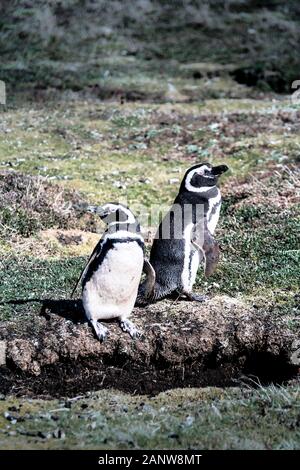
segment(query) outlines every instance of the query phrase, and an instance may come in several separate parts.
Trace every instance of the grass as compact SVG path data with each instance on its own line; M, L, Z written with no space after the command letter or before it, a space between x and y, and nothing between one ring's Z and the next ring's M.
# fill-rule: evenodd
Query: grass
M73 206L87 202L126 201L139 214L141 202L147 209L158 204L166 211L175 196L186 168L201 160L230 166L220 183L224 201L216 236L222 247L222 258L215 274L207 280L199 273L196 289L213 295L226 294L251 304L288 324L292 331L299 330L299 148L299 104L293 104L288 96L276 95L275 91L289 93L291 81L298 78L299 62L294 52L299 44L299 2L274 2L273 10L233 1L226 11L220 2L208 2L197 12L192 1L170 11L168 2L154 4L157 8L141 13L142 2L134 9L129 2L111 2L111 10L104 9L103 2L79 2L74 9L67 0L56 10L53 2L21 2L11 2L0 16L2 57L0 79L7 81L8 105L1 108L0 169L0 318L3 326L19 319L21 335L26 336L26 327L40 312L40 302L12 303L17 300L68 298L79 273L103 228L95 218L87 218ZM87 395L75 400L33 400L5 396L0 402L0 448L82 448L120 448L299 449L299 385L290 384L283 387L220 389L186 389L169 391L156 397L133 397L111 390ZM241 69L245 76L254 76L255 86L236 82L236 71ZM57 194L62 194L58 207L54 204ZM70 208L66 218L65 204Z
M0 445L2 449L22 448L53 449L178 449L250 449L254 450L271 449L298 449L300 437L299 428L299 390L296 386L287 388L270 386L256 390L241 388L223 390L214 388L202 389L172 390L151 398L138 396L132 397L118 392L104 391L83 396L70 400L17 400L11 397L6 401L0 401L1 425Z
M224 253L222 264L222 276L217 275L213 278L221 283L221 289L231 294L240 292L244 294L267 289L274 289L279 285L282 290L292 289L297 290L299 274L299 242L298 238L299 228L299 218L296 212L290 212L288 218L273 214L271 219L268 207L263 207L260 211L252 206L248 206L237 211L234 216L224 221L222 245ZM269 217L269 223L265 222Z
M1 286L1 301L4 305L0 306L0 315L2 320L12 319L17 315L19 317L23 315L35 315L38 310L43 299L50 299L69 298L81 270L84 265L85 260L81 257L47 260L40 260L36 258L19 258L9 257L7 260L1 263L1 269L3 274ZM5 303L14 300L12 301L35 300L39 301L35 309L30 302L24 305L18 305Z
M276 2L271 9L252 6L249 1L242 7L239 2L231 2L230 7L210 1L198 5L191 1L175 2L153 2L147 6L144 2L116 1L108 8L104 1L76 3L76 8L72 8L67 0L62 1L59 6L50 2L27 2L20 0L5 7L1 20L2 32L0 40L4 59L0 77L16 90L51 87L59 89L77 91L98 85L102 94L114 93L118 90L150 90L162 97L166 87L161 86L169 80L181 80L181 88L195 86L200 94L202 87L198 85L199 78L192 69L181 68L181 64L207 62L218 64L221 72L225 65L232 64L243 72L240 76L250 79L263 90L290 91L290 83L298 78L299 62L293 52L299 41L299 5L295 0L286 5ZM274 42L270 40L275 35L281 39Z

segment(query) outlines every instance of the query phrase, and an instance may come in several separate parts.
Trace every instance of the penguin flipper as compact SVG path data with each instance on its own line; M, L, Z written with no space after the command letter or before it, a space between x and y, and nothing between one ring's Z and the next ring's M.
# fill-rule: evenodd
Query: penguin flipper
M208 228L205 232L204 237L203 251L205 255L205 267L204 272L206 277L212 275L215 270L219 260L220 256L220 250L219 245L215 238L213 236L209 231Z
M146 279L140 284L135 305L141 307L146 305L154 300L155 293L156 275L155 271L148 259L144 258L143 271L146 275Z
M92 253L86 264L82 270L81 273L71 294L71 298L73 298L74 293L75 293L78 286L85 276L87 272L89 267L92 262L96 257L96 256L100 254L101 250L101 239L100 242L97 244Z
M219 260L220 250L218 243L214 237L208 229L206 221L204 220L197 224L196 224L192 234L192 242L199 252L203 256L205 264L204 271L206 277L210 276L214 272L216 267Z
M144 295L146 299L152 298L154 289L156 279L156 275L155 271L153 267L148 259L144 258L143 272L146 274L146 279L144 285Z

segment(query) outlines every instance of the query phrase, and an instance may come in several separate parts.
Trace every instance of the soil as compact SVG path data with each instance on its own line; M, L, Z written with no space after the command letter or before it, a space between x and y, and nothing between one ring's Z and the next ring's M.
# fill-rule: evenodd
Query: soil
M228 386L253 379L259 383L281 383L298 374L298 366L293 363L293 348L296 335L284 323L272 318L269 313L227 296L218 296L202 304L168 300L143 308L135 308L133 319L142 334L140 339L135 341L121 331L115 321L108 324L110 332L109 338L102 344L95 338L90 327L85 321L80 300L43 300L40 316L33 316L21 324L17 321L5 322L0 327L2 365L0 375L0 385L3 393L32 396L70 396L87 391L112 388L132 393L155 394L171 388L209 386Z

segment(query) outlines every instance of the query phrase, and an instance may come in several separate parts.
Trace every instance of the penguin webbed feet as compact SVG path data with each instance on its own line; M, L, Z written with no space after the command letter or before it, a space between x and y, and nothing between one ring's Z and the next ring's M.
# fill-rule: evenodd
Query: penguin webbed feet
M183 291L183 292L179 293L183 296L189 301L195 301L201 303L206 302L208 299L208 297L202 294L198 294L196 293Z
M133 323L130 320L126 319L120 319L119 322L120 328L121 328L123 332L128 333L131 337L133 339L137 339L140 337L140 333Z
M101 323L96 320L90 320L90 324L92 327L96 337L101 343L105 341L107 338L109 334L109 330Z

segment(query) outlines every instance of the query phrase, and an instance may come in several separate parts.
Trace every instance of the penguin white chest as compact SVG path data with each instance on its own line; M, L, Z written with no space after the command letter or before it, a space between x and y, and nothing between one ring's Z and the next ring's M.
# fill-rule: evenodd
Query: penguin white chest
M103 260L84 287L82 297L83 303L88 319L105 319L128 316L132 310L136 299L138 287L143 267L143 250L137 242L133 241L128 243L120 242L115 242L114 246L107 252Z

